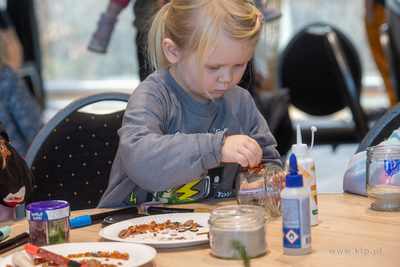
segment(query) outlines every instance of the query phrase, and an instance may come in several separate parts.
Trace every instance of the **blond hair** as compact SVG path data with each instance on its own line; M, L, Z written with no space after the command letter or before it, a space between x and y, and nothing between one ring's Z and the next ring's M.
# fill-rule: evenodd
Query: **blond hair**
M163 52L162 45L162 41L166 38L171 39L184 54L186 58L198 51L197 56L199 75L201 78L201 72L208 58L214 49L221 43L224 38L228 37L236 41L258 41L261 33L263 15L255 7L253 0L246 1L242 0L171 0L171 2L165 5L157 14L153 22L148 36L147 45L148 58L151 64L154 69L160 69L166 67L169 63Z

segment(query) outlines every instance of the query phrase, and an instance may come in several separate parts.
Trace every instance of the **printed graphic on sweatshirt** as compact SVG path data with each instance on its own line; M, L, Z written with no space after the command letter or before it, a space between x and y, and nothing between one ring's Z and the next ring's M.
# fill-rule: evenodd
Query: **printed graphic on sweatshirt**
M160 192L153 194L154 198L158 201L171 204L176 203L181 203L196 202L202 199L221 197L228 194L227 192L218 192L216 191L222 180L223 171L223 167L219 167L214 169L209 170L205 178L181 186L167 191ZM233 194L231 191L229 195Z
M128 206L137 205L141 203L146 202L152 201L153 198L151 193L148 192L142 189L138 186L135 186L133 189L127 196L121 204L124 204Z
M223 172L224 168L222 167L218 167L213 169L208 170L208 172L205 178L204 179L206 183L204 187L205 189L205 197L203 198L208 198L217 197L216 194L216 190L220 184L223 179Z
M131 194L129 202L130 203L134 204L132 205L137 205L137 198L138 197L134 196L134 191L132 191Z
M183 186L179 188L174 188L170 190L164 191L161 193L159 197L155 196L154 197L156 200L165 203L174 203L172 204L181 203L195 202L200 200L196 199L190 198L195 195L200 191L194 190L193 191L192 187L198 184L202 181L200 180L201 181L197 181L190 183L186 184Z
M227 190L229 191L217 191L216 199L217 198L228 198L228 197L232 196L233 191L231 190Z

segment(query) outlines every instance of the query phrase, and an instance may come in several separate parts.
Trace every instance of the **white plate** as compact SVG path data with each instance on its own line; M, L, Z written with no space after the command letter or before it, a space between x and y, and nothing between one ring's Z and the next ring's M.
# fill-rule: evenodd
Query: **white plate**
M57 254L64 256L68 256L68 254L73 254L89 252L96 252L100 251L105 252L110 252L117 251L121 253L129 253L129 260L109 259L111 260L107 261L103 258L95 258L103 263L114 264L118 266L124 266L128 267L135 266L139 266L145 264L153 259L156 255L156 250L152 247L140 244L133 244L110 242L94 242L90 243L69 243L40 247ZM12 264L12 254L0 261L0 267L5 267L8 265L14 266ZM87 258L83 257L81 258L72 259L77 261L85 259L92 259L89 257ZM122 263L122 265L118 265L118 263ZM38 267L43 265L37 265Z
M125 239L119 238L118 234L121 230L126 229L130 226L135 225L147 224L153 221L157 223L162 223L168 220L172 222L180 222L184 223L188 220L192 220L204 227L199 227L199 231L208 231L208 222L210 215L209 213L175 213L171 214L164 214L140 217L113 224L102 229L98 234L104 238L116 241L138 243L150 245L157 248L167 248L184 247L207 243L209 242L207 234L199 235L195 232L186 231L182 233L178 233L178 236L184 236L192 239L177 240L163 241L165 240L159 241L157 237L151 238L146 238L148 234L143 234L137 235L133 238L129 237ZM161 236L171 236L168 234L157 234Z

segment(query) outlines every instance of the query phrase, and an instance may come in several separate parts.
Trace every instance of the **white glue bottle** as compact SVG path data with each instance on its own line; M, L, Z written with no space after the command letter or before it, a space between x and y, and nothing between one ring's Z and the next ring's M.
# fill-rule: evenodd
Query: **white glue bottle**
M302 173L304 186L309 192L310 196L310 206L311 222L311 226L318 225L318 216L317 193L316 177L315 166L315 160L309 157L310 153L311 153L314 141L314 133L318 129L314 126L311 127L312 135L311 145L309 153L308 150L307 145L302 143L302 138L300 129L300 125L297 125L297 144L292 145L292 152L296 155L299 173ZM289 161L287 161L287 169L289 169Z
M303 177L298 171L298 166L296 160L296 156L292 153L289 160L289 166L288 173L286 176L286 187L281 192L282 227L283 229L283 250L285 254L292 255L302 255L311 253L311 233L309 199L309 192L303 185Z

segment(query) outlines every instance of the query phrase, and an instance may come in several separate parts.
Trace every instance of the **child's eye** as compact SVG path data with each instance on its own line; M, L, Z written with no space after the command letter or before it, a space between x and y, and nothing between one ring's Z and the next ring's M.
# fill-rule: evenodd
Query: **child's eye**
M245 63L241 63L243 64L237 64L236 67L242 67L246 66Z
M206 67L210 70L217 70L221 67L219 66L208 66Z

